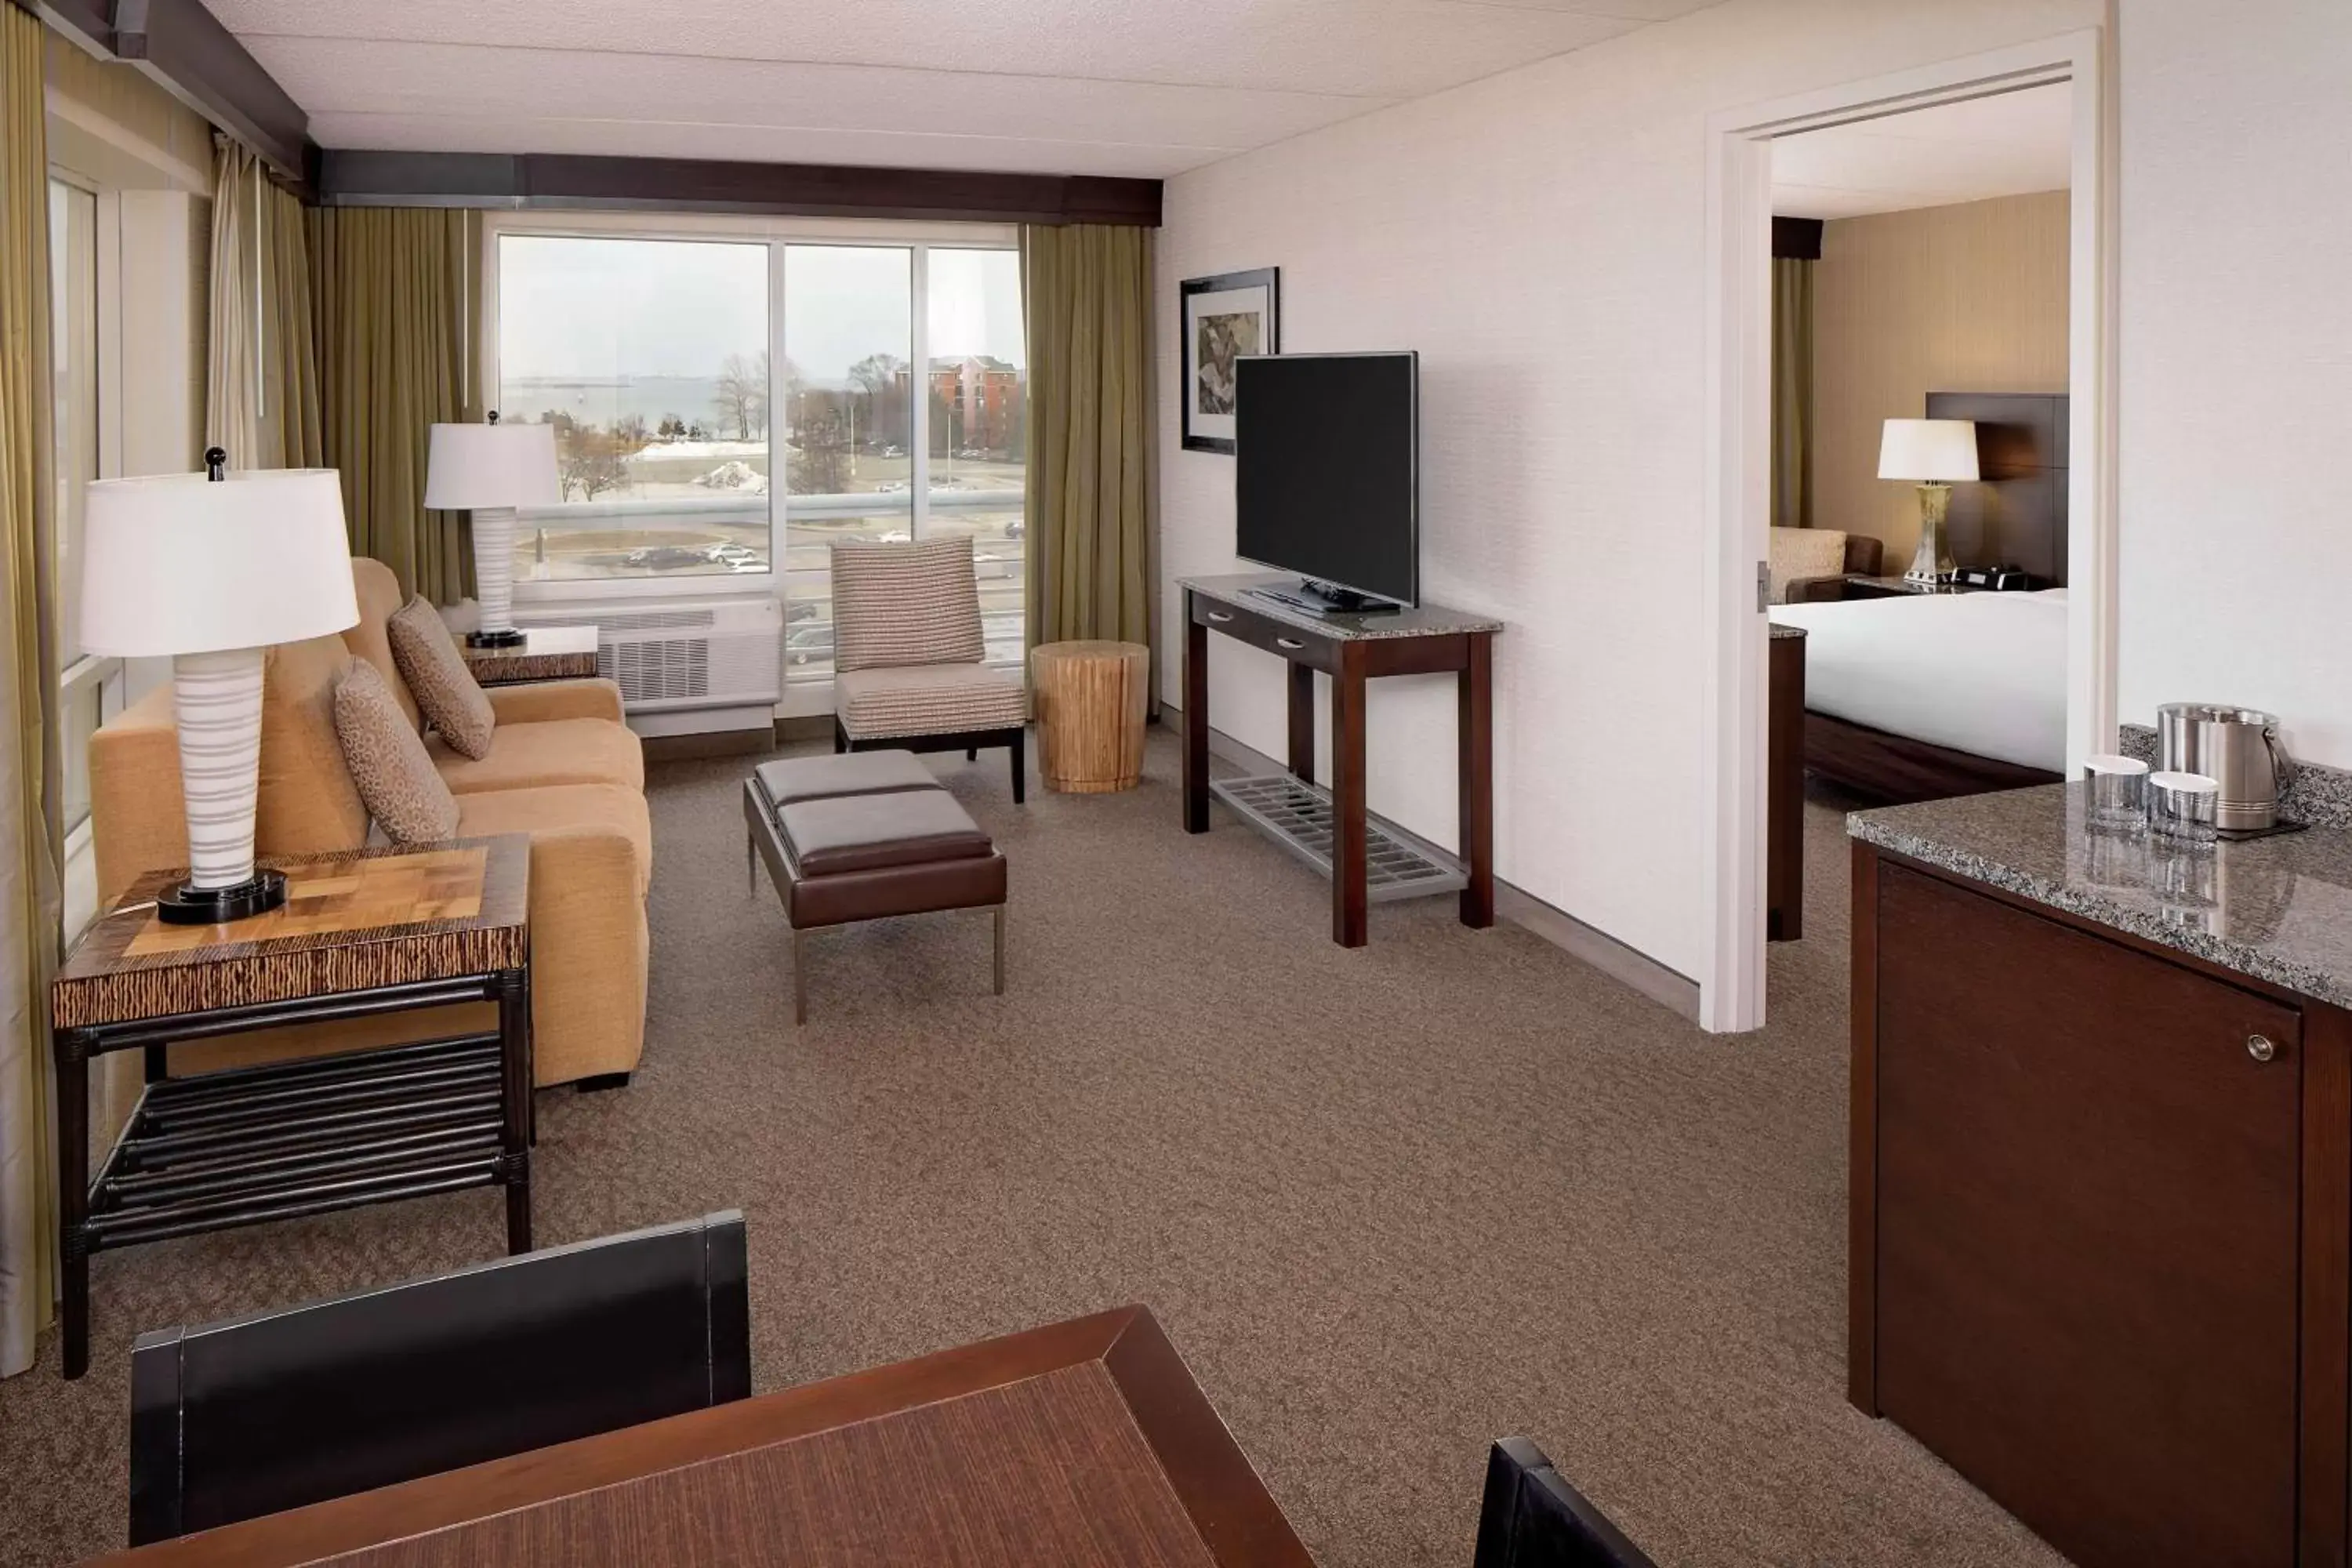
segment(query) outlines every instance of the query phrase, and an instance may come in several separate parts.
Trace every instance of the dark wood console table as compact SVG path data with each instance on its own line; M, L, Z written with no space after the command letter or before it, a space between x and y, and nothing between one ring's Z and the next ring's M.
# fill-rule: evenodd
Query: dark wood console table
M1486 928L1494 923L1492 847L1492 644L1500 621L1434 606L1370 615L1318 615L1265 598L1254 590L1297 581L1274 574L1181 579L1185 594L1183 823L1188 833L1206 832L1209 823L1207 637L1212 630L1276 655L1288 664L1288 766L1291 775L1313 791L1315 739L1314 676L1320 669L1333 683L1333 780L1328 797L1328 858L1332 876L1332 940L1346 948L1366 945L1371 892L1367 862L1372 826L1366 810L1366 681L1384 675L1458 674L1459 879L1460 919L1467 927ZM1444 854L1382 824L1383 863L1435 860Z

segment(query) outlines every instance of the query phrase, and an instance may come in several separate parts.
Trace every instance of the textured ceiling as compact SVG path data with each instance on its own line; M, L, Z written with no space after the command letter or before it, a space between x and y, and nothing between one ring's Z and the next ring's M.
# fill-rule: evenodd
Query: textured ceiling
M633 154L1162 177L1311 129L1700 10L1716 0L529 0L528 4L460 0L209 0L210 7L311 116L311 135L325 147Z
M1789 216L1840 218L2069 188L2073 143L2071 88L2063 82L1785 138L1772 142L1775 214Z

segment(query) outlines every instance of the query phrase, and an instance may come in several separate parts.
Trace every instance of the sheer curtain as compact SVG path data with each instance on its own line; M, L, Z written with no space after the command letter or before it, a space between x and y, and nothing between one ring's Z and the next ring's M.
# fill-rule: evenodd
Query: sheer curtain
M206 441L228 451L232 468L315 468L323 462L318 359L314 351L310 263L300 202L271 181L256 155L231 139L216 133L206 425Z
M1030 645L1075 638L1103 638L1150 644L1154 609L1156 420L1154 413L1151 232L1148 228L1097 225L1025 226L1022 233L1023 279L1030 385L1026 428L1027 629Z
M52 477L47 165L42 26L14 5L0 5L0 649L8 664L0 686L0 1376L31 1365L37 1332L49 1321L57 1280L53 1084L47 1026L47 987L60 942L58 777L52 538L48 525Z

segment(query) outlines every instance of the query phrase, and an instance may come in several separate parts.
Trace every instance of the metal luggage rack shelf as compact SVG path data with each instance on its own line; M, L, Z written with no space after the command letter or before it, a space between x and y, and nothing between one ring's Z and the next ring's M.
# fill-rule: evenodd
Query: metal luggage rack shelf
M87 1243L94 1250L497 1182L501 1156L501 1056L497 1036L485 1036L155 1081L144 1091L121 1140L92 1186Z
M1328 879L1332 871L1333 807L1328 790L1285 773L1212 780L1210 791L1262 832ZM1466 870L1454 857L1402 828L1367 814L1366 883L1369 900L1381 902L1458 891L1467 885Z

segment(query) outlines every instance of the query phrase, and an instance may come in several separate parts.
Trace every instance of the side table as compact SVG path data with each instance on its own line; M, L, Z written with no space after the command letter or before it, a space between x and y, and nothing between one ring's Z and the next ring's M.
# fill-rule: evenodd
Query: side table
M529 837L516 835L275 862L289 883L284 907L232 926L168 926L155 920L152 899L184 871L148 873L86 935L65 963L52 988L58 1108L65 1376L79 1377L88 1366L89 1256L95 1251L480 1185L505 1187L509 1252L530 1251L530 1040L528 918ZM168 1046L277 1025L322 1022L487 999L499 1008L495 1033L171 1078ZM145 1051L146 1088L93 1182L89 1175L89 1058L131 1047Z
M1031 653L1033 700L1037 722L1039 769L1048 790L1065 793L1108 793L1132 789L1139 783L1143 761L1150 679L1150 648L1144 645L1113 640L1076 640L1038 645Z
M592 678L598 674L598 627L590 626L527 628L522 644L494 647L477 647L460 642L460 651L478 682L484 686L517 684L559 679Z

